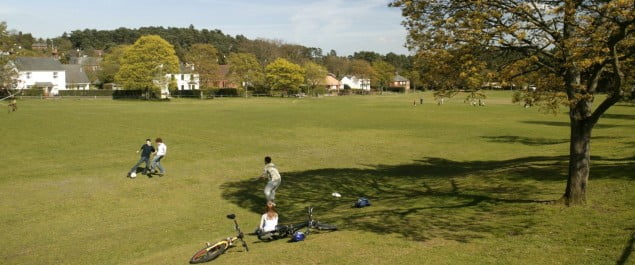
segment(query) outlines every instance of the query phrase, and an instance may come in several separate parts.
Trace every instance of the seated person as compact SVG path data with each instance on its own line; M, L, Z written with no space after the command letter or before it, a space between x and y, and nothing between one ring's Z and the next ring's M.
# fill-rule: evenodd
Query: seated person
M278 223L278 214L275 209L275 207L272 201L268 201L266 207L266 212L262 215L259 227L256 231L259 239L267 239L271 236L271 232L275 231Z

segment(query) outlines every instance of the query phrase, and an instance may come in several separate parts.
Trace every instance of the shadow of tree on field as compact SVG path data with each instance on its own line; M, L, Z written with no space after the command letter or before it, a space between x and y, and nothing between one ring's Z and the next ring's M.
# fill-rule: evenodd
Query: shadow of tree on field
M631 114L604 114L603 113L602 118L615 119L631 120L635 120L635 115Z
M483 138L490 142L501 143L520 143L526 145L532 146L549 145L559 144L569 142L569 139L559 139L537 138L517 136L483 136L480 138Z
M635 251L634 247L635 243L635 232L632 232L631 235L630 239L627 243L625 247L622 252L622 254L618 260L616 264L619 265L624 265L628 261L631 254ZM635 230L635 228L631 228L631 230Z
M520 235L537 222L533 215L545 200L558 199L566 184L567 156L535 156L499 161L454 161L442 158L426 158L401 165L366 165L362 168L327 168L293 172L282 172L283 181L276 195L282 223L301 221L305 218L305 207L314 206L316 219L337 224L341 229L365 231L380 234L395 234L411 240L424 241L434 238L464 242L491 236L511 236ZM223 197L238 206L260 214L264 209L263 181L252 180L223 183ZM614 166L615 161L604 160L600 157L594 157L595 161L592 170L592 178L634 178L628 172L635 170L635 163L622 163L618 166ZM352 207L357 198L362 196L369 198L373 206L359 209ZM341 198L331 197L332 191L342 194ZM596 177L594 171L601 172Z
M550 145L560 144L564 143L568 143L571 139L553 139L538 137L532 137L516 136L506 135L504 136L481 136L481 138L485 139L490 142L499 143L505 143L514 144L518 143L531 146ZM594 140L619 139L626 138L621 136L595 136L591 138Z
M522 123L538 125L556 126L565 127L570 127L570 123L569 122L561 121L522 121ZM594 126L594 128L603 129L613 128L618 127L624 126L625 125L605 124L601 122Z

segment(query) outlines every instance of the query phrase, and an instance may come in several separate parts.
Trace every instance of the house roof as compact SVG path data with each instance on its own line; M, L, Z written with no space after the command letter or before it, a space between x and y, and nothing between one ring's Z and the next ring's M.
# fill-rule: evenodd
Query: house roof
M193 74L197 73L195 68L194 65L180 63L179 65L179 69L181 74Z
M20 71L64 71L62 64L58 61L52 58L25 57L19 57L14 60L15 67Z
M341 82L332 76L331 75L327 75L325 79L325 85L330 86L337 86L341 85Z
M77 64L72 64L74 65L62 65L65 70L66 83L68 84L89 83L91 83L90 82L86 74L83 70L81 65Z
M34 87L42 88L43 87L54 87L54 84L50 82L36 82L34 85Z
M396 74L394 78L393 79L394 82L406 82L410 81L408 79L404 77L399 75L400 74Z
M102 58L98 57L95 57L84 56L80 57L71 57L69 61L71 65L72 64L89 65L100 65Z

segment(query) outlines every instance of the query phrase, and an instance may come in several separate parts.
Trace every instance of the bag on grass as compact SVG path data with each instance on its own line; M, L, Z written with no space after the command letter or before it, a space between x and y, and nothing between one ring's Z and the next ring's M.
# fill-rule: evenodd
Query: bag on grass
M371 204L370 201L366 198L364 197L360 197L355 204L355 207L357 208L361 208L372 205Z

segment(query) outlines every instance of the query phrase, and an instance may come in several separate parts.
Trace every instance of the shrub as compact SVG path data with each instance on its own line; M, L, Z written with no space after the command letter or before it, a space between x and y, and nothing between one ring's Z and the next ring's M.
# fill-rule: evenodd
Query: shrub
M112 94L113 99L143 99L144 91L145 90L114 90Z
M385 91L392 92L405 93L405 87L387 87L386 86Z
M21 93L22 96L41 96L44 94L44 90L40 88L35 88L31 89L23 89Z
M112 96L113 94L113 90L60 90L59 93L60 96Z

